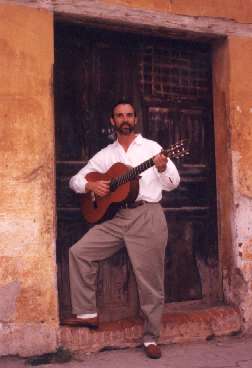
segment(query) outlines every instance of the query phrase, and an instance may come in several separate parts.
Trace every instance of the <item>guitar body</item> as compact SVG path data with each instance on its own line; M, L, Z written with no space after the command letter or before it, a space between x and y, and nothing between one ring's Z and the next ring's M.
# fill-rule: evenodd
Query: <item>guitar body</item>
M81 211L85 220L89 223L97 223L101 221L112 217L118 208L120 203L124 201L128 203L135 201L138 195L139 187L139 180L135 179L119 186L116 190L103 197L100 197L89 192L81 195ZM87 181L109 180L113 179L128 172L131 169L123 163L115 163L106 173L90 172L86 177Z

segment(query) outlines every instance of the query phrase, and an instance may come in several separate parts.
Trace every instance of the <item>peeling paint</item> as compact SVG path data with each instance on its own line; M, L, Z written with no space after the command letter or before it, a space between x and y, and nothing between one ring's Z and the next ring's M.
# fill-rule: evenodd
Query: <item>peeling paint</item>
M40 323L25 323L16 324L12 323L6 324L0 324L0 355L19 355L20 357L24 357L36 355L41 355L45 353L55 351L57 347L57 329L52 325L48 325Z
M0 251L1 257L6 256L19 257L17 256L25 254L29 255L33 254L36 255L39 249L40 228L40 224L34 221L34 219L26 218L23 216L19 218L14 219L10 216L3 215L5 214L0 214L0 234L5 234L0 244Z
M235 232L236 244L238 244L237 249L238 255L237 259L238 263L242 268L240 262L245 260L243 253L241 258L239 255L240 249L245 244L249 242L252 238L252 231L251 233L252 225L252 203L251 199L242 195L239 190L239 186L240 174L239 169L240 161L241 157L239 152L232 152L233 170L233 177L234 185L236 189L234 195L235 203L240 205L236 205L234 213L235 217Z
M16 301L18 296L20 293L21 286L19 281L14 281L2 286L0 286L0 301L1 299L0 308L0 321L3 322L9 322L15 320L16 305Z

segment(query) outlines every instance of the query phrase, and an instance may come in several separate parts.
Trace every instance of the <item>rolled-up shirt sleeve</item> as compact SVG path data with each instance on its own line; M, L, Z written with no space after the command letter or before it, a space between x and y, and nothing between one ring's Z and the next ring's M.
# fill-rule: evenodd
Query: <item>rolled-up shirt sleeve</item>
M87 181L85 178L86 174L87 176L88 170L86 173L86 166L79 171L75 176L71 177L70 181L69 182L69 187L74 191L77 193L85 193L86 191L85 187L87 182Z
M159 178L162 188L162 190L169 191L170 191L176 188L180 183L180 176L178 171L175 165L172 160L168 158L166 170L162 172L158 172L157 168L155 166L155 170ZM161 152L162 148L159 144L155 142L155 149L153 153L155 154L159 154Z
M72 177L71 178L69 182L69 187L74 191L77 193L86 193L86 185L87 181L85 178L89 172L98 172L102 173L106 172L106 159L104 162L104 153L102 149L100 152L99 152L91 158L88 162L77 174Z
M180 176L177 169L175 165L170 158L169 160L168 158L167 166L165 171L160 173L156 168L156 171L160 179L162 187L163 190L170 191L174 189L179 186L180 180Z

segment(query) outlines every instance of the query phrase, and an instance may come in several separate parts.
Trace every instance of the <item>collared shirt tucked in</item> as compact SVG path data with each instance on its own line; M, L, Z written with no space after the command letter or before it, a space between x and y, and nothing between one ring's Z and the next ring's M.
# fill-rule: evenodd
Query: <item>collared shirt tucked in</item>
M91 158L85 167L84 167L74 176L70 180L70 188L78 193L85 193L85 186L87 182L85 178L88 173L93 172L98 172L103 173L107 172L114 163L120 162L130 166L135 167L154 156L160 153L162 147L154 141L145 138L139 133L126 151L117 140L100 151ZM166 170L160 174L154 166L141 173L141 177L139 181L139 193L136 201L141 200L151 202L157 202L161 200L162 194L162 190L170 191L174 189L179 185L180 177L174 164L169 158L168 161Z

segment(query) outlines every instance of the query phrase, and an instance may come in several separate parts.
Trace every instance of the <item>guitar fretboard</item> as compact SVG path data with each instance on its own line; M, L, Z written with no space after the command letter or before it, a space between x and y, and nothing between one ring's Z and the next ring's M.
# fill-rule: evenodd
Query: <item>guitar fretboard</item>
M112 191L116 189L119 186L137 178L140 173L146 170L154 165L153 158L151 158L142 163L136 167L129 170L127 173L117 177L111 180L110 186Z

